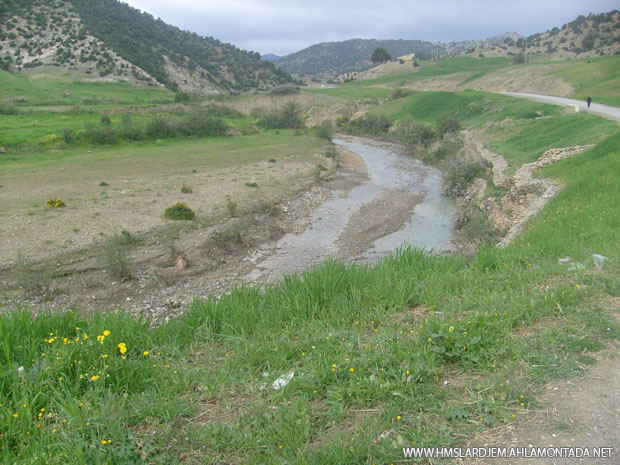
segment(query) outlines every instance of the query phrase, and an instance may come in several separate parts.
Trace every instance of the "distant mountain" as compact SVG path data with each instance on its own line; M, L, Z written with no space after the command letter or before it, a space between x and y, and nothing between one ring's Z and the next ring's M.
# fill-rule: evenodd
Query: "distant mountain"
M291 73L296 74L335 76L345 72L358 71L370 68L373 64L370 58L374 50L378 47L383 47L393 58L414 53L418 56L429 57L433 54L440 54L445 53L445 47L434 43L417 40L387 40L365 39L352 39L341 42L330 42L320 43L295 53L283 57L275 62L281 68Z
M1 0L0 5L0 68L15 72L40 66L51 66L72 69L103 78L118 78L142 80L161 83L170 89L214 93L224 91L239 91L253 89L263 89L291 82L291 76L269 62L261 60L260 54L241 50L211 37L204 37L179 29L116 0Z
M276 61L280 59L282 57L280 56L275 54L269 53L270 54L261 55L261 59L267 61Z

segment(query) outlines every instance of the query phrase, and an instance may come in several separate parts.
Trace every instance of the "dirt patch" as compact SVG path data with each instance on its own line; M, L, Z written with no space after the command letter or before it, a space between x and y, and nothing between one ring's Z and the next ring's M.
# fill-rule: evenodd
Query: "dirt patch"
M559 465L588 464L617 464L620 451L620 357L599 361L583 379L552 383L546 386L538 401L544 405L546 409L525 415L519 422L480 435L470 442L469 447L511 446L522 447L610 447L614 449L611 458L596 458L538 459L492 459L461 461L462 465L476 465L481 464L540 465L552 463Z
M131 280L116 279L101 266L96 247L76 252L75 245L64 254L62 248L45 247L34 238L30 238L30 250L35 257L52 256L46 262L54 277L50 287L57 292L24 298L18 284L16 270L9 265L0 270L0 284L6 291L5 308L10 310L24 304L33 310L73 308L83 312L104 311L121 307L133 313L149 316L156 323L180 314L193 299L219 295L242 281L255 268L258 257L270 254L277 240L288 232L303 231L308 225L311 212L335 192L345 193L366 179L366 168L362 159L354 153L344 153L336 160L318 159L331 170L322 174L318 183L315 166L297 161L259 162L251 165L253 169L233 167L202 175L209 186L197 182L197 173L186 172L175 185L183 184L182 179L193 178L193 194L171 193L174 197L164 196L161 207L177 199L204 203L203 211L218 206L223 217L227 216L225 191L238 203L234 217L210 226L205 224L175 229L158 228L164 221L160 212L139 211L138 206L145 201L138 195L125 200L134 204L134 209L111 194L106 206L114 213L107 231L114 231L124 219L142 221L141 229L131 231L132 235L142 234L143 240L128 249L127 260L130 265ZM272 195L256 175L250 179L259 179L260 190L249 188L241 183L241 173L248 171L259 173L263 169L282 172L279 182L272 185ZM61 237L65 229L81 217L83 228L91 227L92 218L84 218L78 207L50 213L64 216L64 221L55 221L57 228L47 228L48 237ZM28 243L28 234L19 235L17 217L9 223L3 223L4 228L11 227L10 240ZM291 182L297 182L300 193L287 200L277 201L274 194L286 195ZM207 192L202 190L218 186L223 192ZM234 197L235 185L244 195ZM333 171L339 162L340 169ZM86 242L78 244L88 246Z
M342 254L357 256L372 246L373 242L379 238L399 230L410 220L415 206L422 200L422 196L401 190L384 190L372 200L366 203L356 212L352 216L349 222L337 241L337 245Z

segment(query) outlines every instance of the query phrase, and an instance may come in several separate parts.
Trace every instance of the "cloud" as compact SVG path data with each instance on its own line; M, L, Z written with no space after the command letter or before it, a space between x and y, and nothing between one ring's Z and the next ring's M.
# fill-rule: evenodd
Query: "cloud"
M527 0L516 1L486 0L390 0L382 2L363 0L316 0L312 1L260 0L186 0L182 2L167 0L128 0L127 3L178 27L235 44L240 48L267 53L288 54L319 42L344 40L352 38L388 38L417 39L444 42L486 38L509 31L515 31L525 35L541 32L571 21L581 14L598 13L617 9L617 0Z

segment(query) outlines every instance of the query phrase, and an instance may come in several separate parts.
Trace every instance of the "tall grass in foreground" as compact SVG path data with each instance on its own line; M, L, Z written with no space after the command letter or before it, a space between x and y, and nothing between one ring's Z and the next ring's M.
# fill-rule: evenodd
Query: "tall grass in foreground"
M599 303L600 296L620 294L617 201L620 196L620 132L585 153L546 168L544 173L564 181L565 188L532 223L515 244L504 250L486 248L474 257L441 256L405 247L374 266L348 266L333 261L265 288L241 287L217 300L195 301L184 316L156 328L123 312L85 317L77 313L30 315L26 310L0 317L0 427L3 463L97 464L204 463L387 463L401 460L402 445L454 446L470 433L506 422L536 404L532 384L579 374L608 340L620 338L620 326ZM586 264L586 271L570 271L556 261L565 254ZM602 272L592 272L591 253L607 254L610 266ZM275 391L270 383L293 370L290 385Z

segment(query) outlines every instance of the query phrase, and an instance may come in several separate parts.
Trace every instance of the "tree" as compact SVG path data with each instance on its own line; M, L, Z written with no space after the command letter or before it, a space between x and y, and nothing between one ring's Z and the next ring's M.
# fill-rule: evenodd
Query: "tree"
M385 49L381 47L377 47L373 53L371 57L372 62L375 63L383 63L391 60L391 56Z

